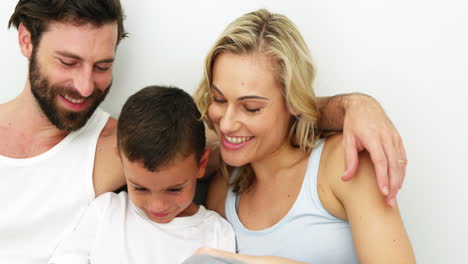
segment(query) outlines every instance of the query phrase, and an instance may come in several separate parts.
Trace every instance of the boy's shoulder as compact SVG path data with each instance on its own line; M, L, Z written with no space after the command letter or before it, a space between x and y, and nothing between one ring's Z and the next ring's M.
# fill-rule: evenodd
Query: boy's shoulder
M211 247L231 252L235 252L236 246L235 232L233 228L230 223L219 214L217 212L205 209L204 207L200 206L200 210L205 210L204 214L205 214L206 221L203 222L204 226L203 230L207 237L211 237L211 242L204 245Z
M124 209L127 207L128 203L128 194L123 191L119 193L107 192L102 194L95 199L92 204L94 206L100 211L104 212L105 211L111 211L120 209Z
M214 211L205 208L204 206L200 205L199 212L199 213L203 214L204 222L203 220L204 225L211 227L209 228L214 228L220 230L224 232L234 232L232 227L230 223L224 218L221 215Z
M199 209L198 213L202 214L205 216L203 217L209 218L225 220L221 215L216 212L212 210L208 209L202 205L199 205Z

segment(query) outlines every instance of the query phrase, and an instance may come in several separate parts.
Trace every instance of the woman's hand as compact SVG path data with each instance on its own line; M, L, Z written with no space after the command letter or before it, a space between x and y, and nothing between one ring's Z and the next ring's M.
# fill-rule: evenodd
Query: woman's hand
M226 263L235 263L256 264L303 264L303 263L279 257L267 256L255 256L238 254L217 249L211 248L203 247L199 249L193 254L197 254L210 255L216 257L222 258L226 259ZM229 262L229 259L234 260L233 262Z

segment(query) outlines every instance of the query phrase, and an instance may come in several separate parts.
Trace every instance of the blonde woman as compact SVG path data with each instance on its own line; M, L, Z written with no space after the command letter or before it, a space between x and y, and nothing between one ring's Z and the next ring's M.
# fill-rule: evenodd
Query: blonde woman
M217 175L211 183L206 206L226 217L233 226L236 233L239 254L230 253L208 249L201 249L200 253L229 258L246 263L380 263L415 263L411 245L401 219L397 206L388 206L376 187L376 174L370 155L364 150L359 156L359 166L352 180L346 183L340 179L345 168L345 157L341 134L320 140L318 131L319 113L312 86L314 71L307 46L294 24L284 16L262 9L242 16L229 25L207 56L205 67L205 76L195 94L195 99L209 127L215 130L220 142L220 150L224 165L223 175ZM391 167L404 165L391 159Z

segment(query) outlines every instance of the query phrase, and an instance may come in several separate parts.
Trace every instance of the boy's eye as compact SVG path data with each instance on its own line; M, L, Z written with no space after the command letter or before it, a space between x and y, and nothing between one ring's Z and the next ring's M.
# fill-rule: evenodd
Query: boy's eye
M134 187L134 190L138 192L143 192L147 190L146 188L142 187Z
M179 192L183 189L181 188L172 188L167 190L170 192Z

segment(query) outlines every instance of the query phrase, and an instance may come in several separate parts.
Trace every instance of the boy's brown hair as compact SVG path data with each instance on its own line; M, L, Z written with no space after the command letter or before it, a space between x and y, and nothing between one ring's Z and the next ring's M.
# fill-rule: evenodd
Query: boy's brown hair
M162 165L166 165L181 155L184 157L194 154L197 162L199 162L204 152L205 146L205 128L199 112L191 96L183 90L175 87L150 86L144 88L128 98L122 109L118 122L117 135L118 146L120 155L124 155L131 162L142 161L145 168L150 171L154 171Z

